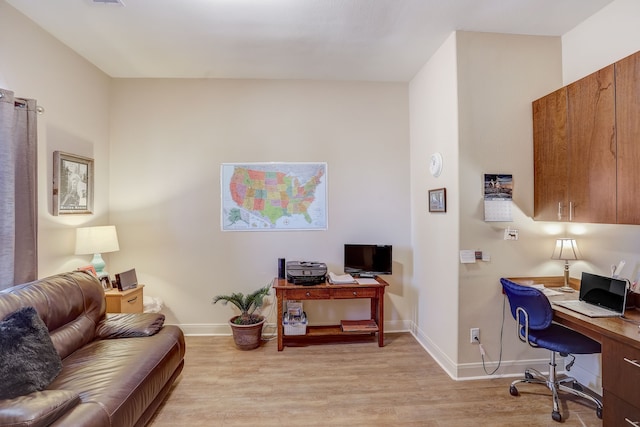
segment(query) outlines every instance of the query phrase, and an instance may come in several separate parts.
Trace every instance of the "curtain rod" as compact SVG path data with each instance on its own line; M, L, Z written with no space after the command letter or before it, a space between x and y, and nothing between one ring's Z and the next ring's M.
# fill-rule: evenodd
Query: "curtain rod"
M25 99L19 98L15 98L14 103L14 105L18 107L23 108L25 107L27 103ZM36 105L36 112L39 114L44 114L45 110L43 106ZM4 95L0 90L0 98L4 97Z

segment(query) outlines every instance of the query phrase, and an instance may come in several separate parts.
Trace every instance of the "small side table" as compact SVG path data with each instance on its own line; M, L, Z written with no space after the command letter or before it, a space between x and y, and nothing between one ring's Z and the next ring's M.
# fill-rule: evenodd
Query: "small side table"
M127 291L121 291L114 289L105 292L106 306L106 312L111 313L143 313L143 289L144 285L137 285L136 288L125 290Z

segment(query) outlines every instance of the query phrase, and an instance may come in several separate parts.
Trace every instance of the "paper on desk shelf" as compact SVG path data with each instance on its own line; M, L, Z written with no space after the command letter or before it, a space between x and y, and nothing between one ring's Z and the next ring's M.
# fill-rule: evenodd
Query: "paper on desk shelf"
M549 288L547 288L542 284L533 284L532 287L539 289L543 292L545 296L552 296L563 295L563 293Z
M332 284L351 284L356 283L355 279L349 274L337 275L335 273L331 272L330 271L328 281Z
M371 278L359 278L355 279L358 284L362 285L366 285L379 284L375 279Z

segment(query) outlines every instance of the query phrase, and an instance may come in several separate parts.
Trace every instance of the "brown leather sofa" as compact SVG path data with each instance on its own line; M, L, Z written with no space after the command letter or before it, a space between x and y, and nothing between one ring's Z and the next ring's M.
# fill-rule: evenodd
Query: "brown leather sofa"
M0 293L0 321L22 307L33 306L48 329L54 347L62 360L62 370L46 389L10 399L0 400L0 426L134 426L143 426L149 422L183 368L185 351L184 335L177 326L164 325L164 315L155 313L129 314L107 314L102 286L96 278L85 272L70 272L16 286Z

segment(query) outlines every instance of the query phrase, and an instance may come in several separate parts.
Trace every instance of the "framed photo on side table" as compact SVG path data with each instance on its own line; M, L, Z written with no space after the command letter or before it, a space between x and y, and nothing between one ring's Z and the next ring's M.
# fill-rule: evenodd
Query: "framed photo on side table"
M53 215L74 214L93 214L94 170L94 163L93 159L56 151L55 150L53 162Z
M99 278L99 279L105 291L108 291L112 289L112 285L111 283L108 275L104 275Z
M429 202L429 212L446 212L446 189L444 188L429 190L428 194Z

